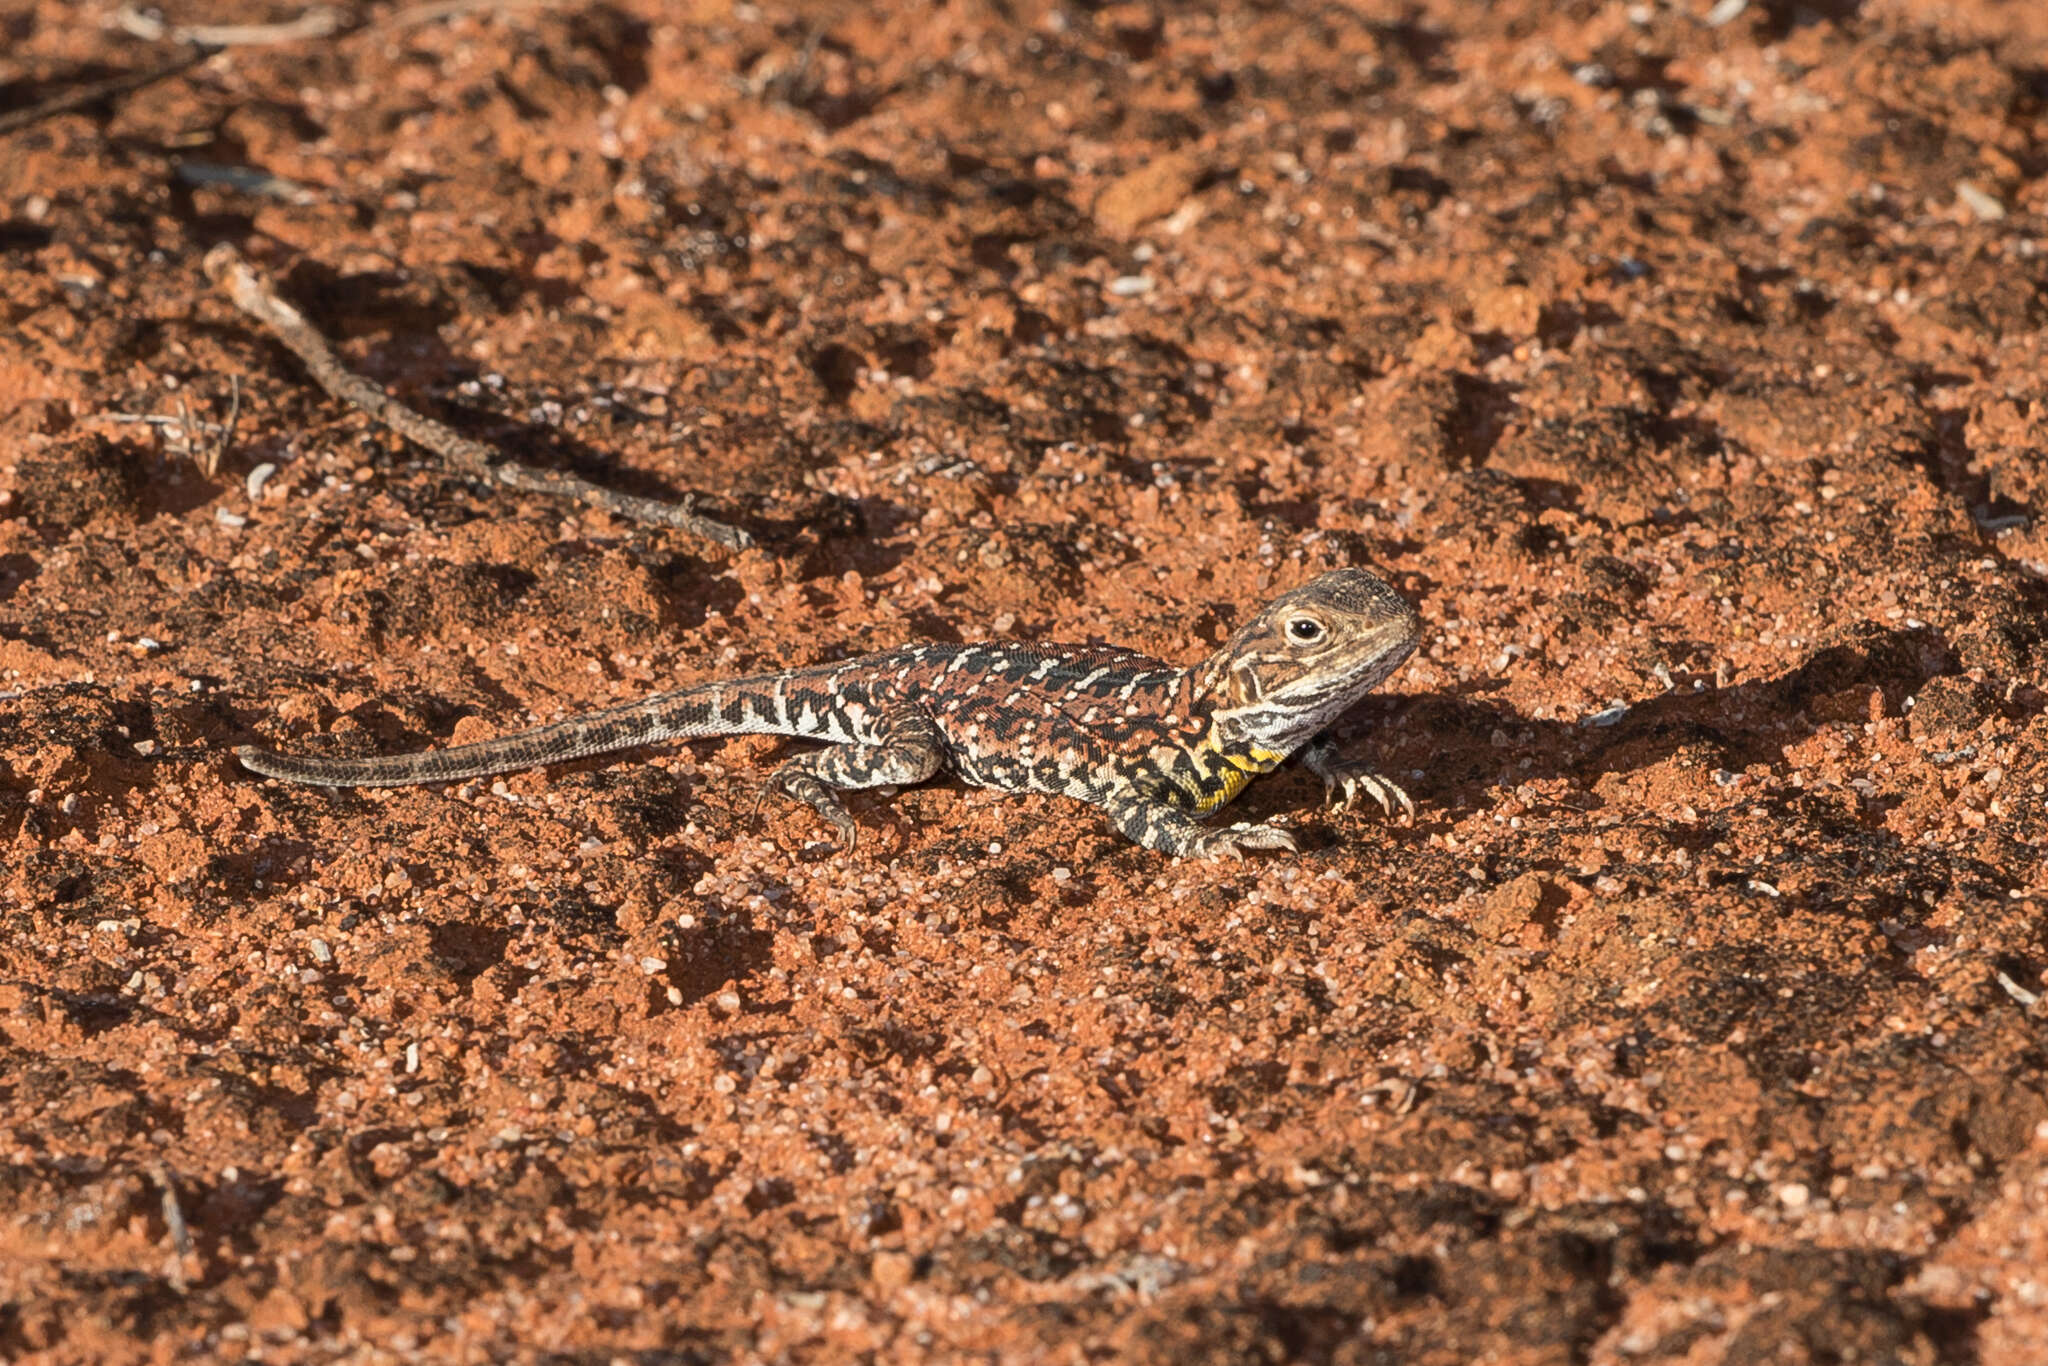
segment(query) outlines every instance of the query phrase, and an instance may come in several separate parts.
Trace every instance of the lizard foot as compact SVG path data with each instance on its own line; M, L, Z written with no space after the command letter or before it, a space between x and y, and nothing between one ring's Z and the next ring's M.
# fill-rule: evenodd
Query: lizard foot
M757 818L761 799L774 791L806 803L836 830L840 853L851 853L857 845L858 827L830 787L809 773L785 764L762 786L756 800L755 813Z
M1350 810L1362 794L1376 801L1387 816L1392 816L1397 804L1411 822L1416 809L1412 800L1402 787L1366 765L1352 762L1341 762L1330 766L1323 774L1328 805L1334 810Z
M1213 860L1227 857L1242 860L1246 849L1265 849L1298 852L1298 846L1292 833L1281 827L1269 824L1239 823L1228 828L1206 833L1200 836L1188 852L1190 856Z

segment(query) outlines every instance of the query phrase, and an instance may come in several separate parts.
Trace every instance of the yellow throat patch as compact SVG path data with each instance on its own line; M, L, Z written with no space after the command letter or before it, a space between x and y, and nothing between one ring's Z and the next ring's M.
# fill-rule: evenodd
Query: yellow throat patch
M1195 808L1198 815L1208 815L1233 800L1249 783L1253 777L1270 772L1285 761L1286 755L1254 746L1239 753L1211 748L1204 755L1209 776L1220 786L1198 798Z

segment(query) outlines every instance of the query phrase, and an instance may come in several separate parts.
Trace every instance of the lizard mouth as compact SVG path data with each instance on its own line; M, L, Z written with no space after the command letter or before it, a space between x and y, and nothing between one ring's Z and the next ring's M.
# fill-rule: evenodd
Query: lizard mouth
M1394 673L1413 653L1419 641L1419 635L1412 623L1404 622L1376 634L1374 646L1361 657L1360 665L1348 686L1357 691L1370 691Z

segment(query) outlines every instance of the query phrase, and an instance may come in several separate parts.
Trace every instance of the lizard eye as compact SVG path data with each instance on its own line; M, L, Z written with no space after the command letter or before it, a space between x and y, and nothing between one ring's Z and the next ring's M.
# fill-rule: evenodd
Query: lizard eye
M1304 644L1312 643L1322 638L1324 631L1322 624L1312 617L1301 616L1290 619L1286 626L1286 633L1289 640L1295 643Z

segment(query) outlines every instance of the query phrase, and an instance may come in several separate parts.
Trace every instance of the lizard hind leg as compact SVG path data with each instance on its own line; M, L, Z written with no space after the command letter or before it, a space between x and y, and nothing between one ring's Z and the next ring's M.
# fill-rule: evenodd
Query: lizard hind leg
M761 791L764 797L769 789L776 788L810 806L836 830L842 852L851 852L857 844L857 827L833 789L806 769L800 758L781 765ZM760 803L758 798L754 807L757 816Z
M841 790L912 784L931 778L945 765L945 752L939 728L921 711L885 716L876 729L877 739L871 743L850 743L802 754L780 765L768 784L807 804L836 829L843 852L850 852L857 844L857 828L836 793Z

